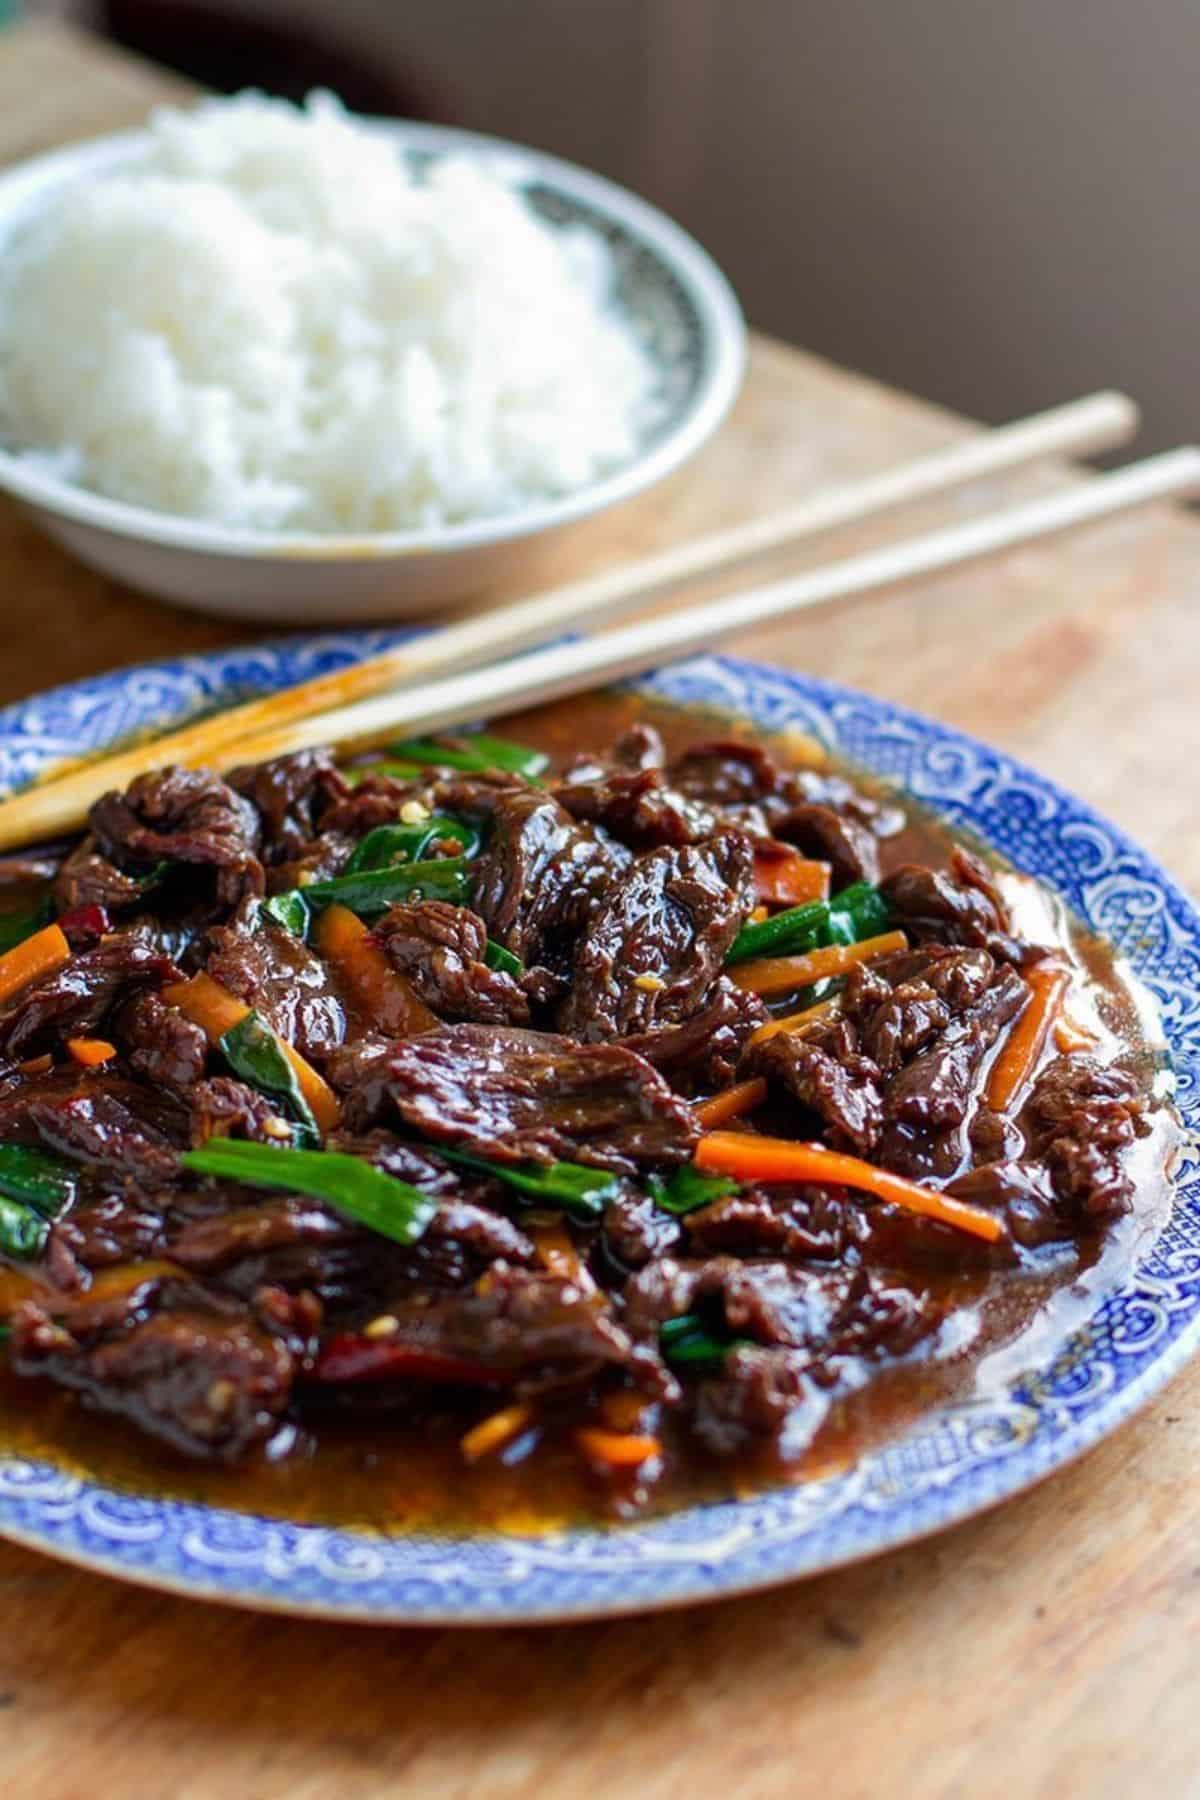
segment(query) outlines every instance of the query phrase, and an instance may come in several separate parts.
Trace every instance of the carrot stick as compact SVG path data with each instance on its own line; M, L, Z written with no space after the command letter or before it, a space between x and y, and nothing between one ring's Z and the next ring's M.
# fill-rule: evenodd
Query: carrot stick
M560 1220L529 1227L539 1262L552 1273L563 1277L588 1290L593 1289L595 1285L565 1225Z
M802 1011L769 1021L756 1029L747 1041L747 1046L767 1041L781 1033L791 1034L804 1031L808 1026L837 1013L840 1007L840 999L836 997L829 1000L817 1003Z
M113 1059L117 1053L115 1046L106 1040L91 1038L75 1037L66 1039L66 1048L75 1061L84 1067L97 1067Z
M577 1429L575 1435L576 1441L590 1460L617 1469L633 1468L660 1455L662 1450L661 1442L654 1436L613 1432L595 1426Z
M162 998L166 1003L177 1007L204 1030L211 1044L216 1046L222 1036L248 1014L251 1009L245 1002L237 999L205 973L200 973L186 981L163 987Z
M695 1167L707 1173L725 1174L750 1182L809 1182L826 1183L860 1190L910 1211L953 1226L992 1243L1004 1237L1003 1221L988 1213L872 1165L856 1157L828 1150L820 1145L734 1132L714 1132L702 1137L695 1153Z
M490 1415L466 1432L460 1441L460 1449L466 1460L472 1463L508 1444L531 1424L534 1413L529 1405L519 1403L501 1409Z
M1059 965L1034 966L1024 977L1032 995L1029 1003L1013 1024L989 1073L986 1092L987 1103L997 1114L1008 1111L1037 1067L1069 981L1069 973Z
M829 946L802 955L758 958L734 964L727 972L731 980L741 989L762 995L773 995L806 986L820 979L842 975L856 964L906 948L907 940L902 931L892 931L854 944Z
M371 1023L390 1036L403 1037L430 1030L439 1023L436 1015L422 1002L409 982L391 966L384 953L372 940L369 929L358 916L340 902L323 909L316 926L315 939L319 954L330 964Z
M624 1389L613 1391L603 1396L600 1402L600 1409L607 1427L622 1434L647 1435L644 1430L645 1421L653 1406L644 1394Z
M789 848L759 846L756 850L754 866L754 885L757 899L769 905L789 907L828 898L831 872L829 864L804 858L796 851Z
M708 1099L693 1106L694 1116L705 1129L713 1129L729 1120L752 1111L766 1099L768 1088L765 1078L754 1078L742 1082Z
M176 1006L204 1030L211 1045L217 1047L221 1038L253 1009L203 972L184 982L169 985L162 990L162 997L168 1004ZM323 1078L292 1045L280 1037L277 1041L296 1075L297 1082L321 1131L325 1133L335 1128L340 1118L340 1107L336 1097Z
M54 972L69 961L72 953L66 937L57 924L52 924L35 933L0 957L0 1003L4 1002L35 981Z

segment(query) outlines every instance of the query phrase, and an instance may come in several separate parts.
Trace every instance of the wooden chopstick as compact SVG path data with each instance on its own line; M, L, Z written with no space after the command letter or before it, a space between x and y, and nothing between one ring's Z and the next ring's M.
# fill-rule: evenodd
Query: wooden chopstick
M372 744L390 732L419 733L441 730L482 716L498 716L629 676L710 648L723 639L805 609L909 584L1081 527L1153 501L1200 495L1200 447L1186 446L1139 461L1060 492L975 520L958 524L788 578L595 636L534 651L493 666L388 694L289 725L239 746L242 759L255 761L326 743L350 750ZM0 805L0 848L10 843L4 807ZM60 831L68 821L56 813L49 828Z
M291 723L238 745L239 760L256 761L327 743L349 750L373 743L390 732L421 733L443 729L482 716L498 716L648 670L655 666L711 647L726 637L808 608L908 584L1092 523L1154 500L1200 494L1200 448L1188 446L1158 455L1060 492L984 518L948 527L793 577L591 637L530 652L494 666L462 672L433 683L373 697L344 708ZM24 793L0 807L0 848L8 848L33 835L51 835L81 822L76 799L62 800L67 780Z
M52 814L74 828L100 793L124 786L140 772L174 763L227 769L245 760L245 744L292 721L340 707L418 678L444 677L517 652L586 622L595 625L633 610L665 590L814 535L860 522L1048 456L1086 453L1116 447L1137 431L1139 409L1126 395L1104 391L979 435L905 464L810 497L795 506L530 597L427 634L402 647L261 699L247 702L124 751L86 762L29 792L0 803L0 845L19 843L52 829L41 821Z

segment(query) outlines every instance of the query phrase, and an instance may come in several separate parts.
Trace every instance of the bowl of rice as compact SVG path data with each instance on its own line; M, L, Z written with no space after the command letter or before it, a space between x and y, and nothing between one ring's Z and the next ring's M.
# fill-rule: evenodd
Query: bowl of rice
M327 94L301 106L247 94L154 114L145 129L90 141L18 166L0 176L0 485L81 560L136 589L184 606L287 625L413 616L509 574L579 521L645 490L679 467L718 427L741 385L745 328L732 290L706 252L664 215L613 183L553 157L453 128L355 119Z

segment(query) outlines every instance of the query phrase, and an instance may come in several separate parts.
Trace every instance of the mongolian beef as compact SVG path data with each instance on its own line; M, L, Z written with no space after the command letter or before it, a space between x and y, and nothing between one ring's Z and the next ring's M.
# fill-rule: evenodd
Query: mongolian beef
M600 695L523 721L519 742L478 734L400 745L349 766L312 752L218 776L185 768L149 773L96 803L83 841L0 866L9 908L0 917L0 1309L7 1345L5 1410L94 1463L100 1435L170 1482L194 1460L220 1470L220 1498L254 1497L284 1469L359 1495L370 1480L456 1490L456 1516L497 1482L535 1514L571 1495L617 1513L820 1465L907 1421L1025 1329L1112 1250L1161 1221L1172 1121L1130 989L1102 947L1070 927L1051 898L864 784L694 715Z

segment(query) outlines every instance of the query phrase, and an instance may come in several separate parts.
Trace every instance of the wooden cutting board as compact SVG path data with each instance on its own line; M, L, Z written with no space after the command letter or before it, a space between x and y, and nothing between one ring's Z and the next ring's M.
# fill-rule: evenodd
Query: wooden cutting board
M1200 1795L1200 1532L1200 1367L1081 1463L999 1511L905 1552L769 1594L656 1618L549 1630L383 1631L257 1617L131 1589L0 1544L0 1791L29 1800L225 1800L243 1796L333 1800L393 1795L702 1800L708 1796L1066 1800ZM1200 524L1165 508L917 590L751 636L735 647L905 701L992 740L1083 794L1135 834L1185 882L1200 886ZM603 522L562 556L564 575L775 506L814 485L883 467L971 430L967 423L782 345L756 339L743 400L717 443L664 490ZM0 504L0 700L118 664L232 641L230 626L168 611L88 574ZM55 27L0 33L0 162L141 118L150 103L186 92L178 80ZM1060 476L1041 469L905 517L909 528L1037 491ZM862 531L838 539L837 550L873 541Z

